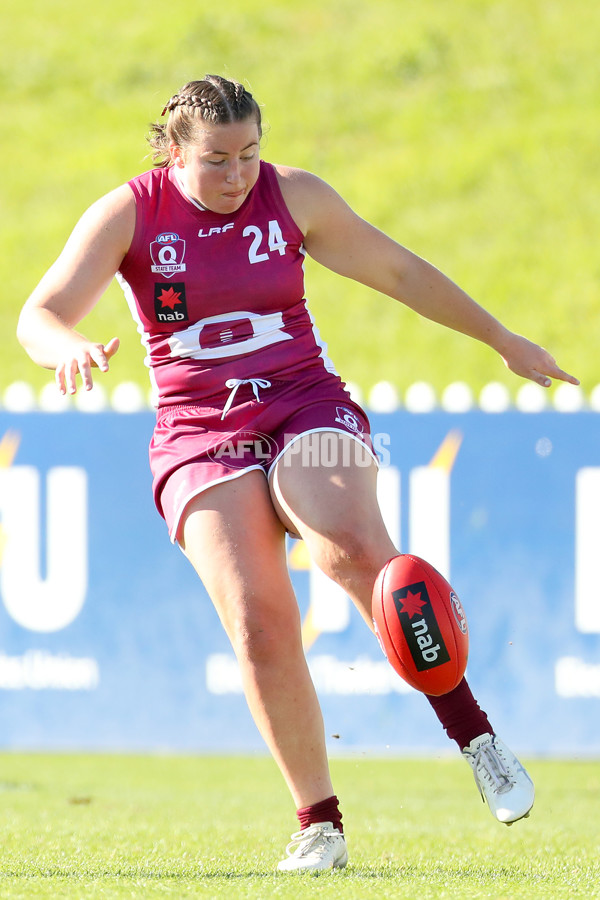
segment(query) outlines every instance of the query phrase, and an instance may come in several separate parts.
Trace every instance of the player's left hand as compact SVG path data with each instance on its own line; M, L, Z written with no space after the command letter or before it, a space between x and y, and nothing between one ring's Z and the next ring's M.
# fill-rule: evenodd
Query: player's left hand
M517 334L511 334L509 342L501 351L501 355L507 367L516 374L529 379L545 387L550 387L553 378L575 385L580 383L578 379L560 368L550 353L540 346Z

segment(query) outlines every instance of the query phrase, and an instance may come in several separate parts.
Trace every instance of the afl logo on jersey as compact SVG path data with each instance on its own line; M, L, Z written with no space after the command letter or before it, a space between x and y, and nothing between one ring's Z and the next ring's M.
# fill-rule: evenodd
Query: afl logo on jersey
M178 233L166 232L158 235L154 241L150 243L150 253L152 261L151 271L166 278L170 278L176 273L186 271L186 264L184 263L185 241L179 238Z

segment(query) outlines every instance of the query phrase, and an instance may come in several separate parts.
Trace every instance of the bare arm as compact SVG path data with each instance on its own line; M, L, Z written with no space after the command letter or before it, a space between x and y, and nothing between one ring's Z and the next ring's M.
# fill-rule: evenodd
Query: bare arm
M295 220L305 236L304 245L310 256L335 272L362 283L405 304L424 317L483 342L497 351L511 370L544 386L550 386L552 377L578 385L578 380L561 369L547 351L523 337L510 331L439 270L399 244L358 216L331 187L311 174L298 170L277 168L285 199Z
M135 202L130 189L126 184L102 198L86 211L71 234L60 256L43 277L25 304L20 316L17 333L18 339L31 357L38 364L55 370L58 387L62 393L75 393L77 373L81 375L84 388L89 390L93 385L90 367L96 366L102 371L108 371L108 361L119 348L118 338L114 338L105 345L91 341L75 330L75 326L87 315L99 300L117 271L131 243L135 226Z

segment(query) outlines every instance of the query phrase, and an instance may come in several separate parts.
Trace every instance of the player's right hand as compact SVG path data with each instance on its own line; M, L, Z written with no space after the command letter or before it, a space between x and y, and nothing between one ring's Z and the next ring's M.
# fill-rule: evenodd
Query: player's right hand
M120 342L115 336L106 345L85 341L76 344L72 353L56 367L55 374L56 383L61 394L75 394L77 389L76 379L78 374L81 376L83 388L88 391L92 389L93 383L91 372L91 367L97 367L103 372L107 372L109 368L108 360L117 352Z

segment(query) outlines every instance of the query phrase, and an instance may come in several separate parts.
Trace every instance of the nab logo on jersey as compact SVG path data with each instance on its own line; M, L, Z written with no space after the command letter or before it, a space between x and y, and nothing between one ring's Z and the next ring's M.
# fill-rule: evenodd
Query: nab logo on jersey
M154 305L156 318L157 322L164 323L181 323L189 321L185 289L185 283L179 283L167 284L161 283L156 283L154 287Z

